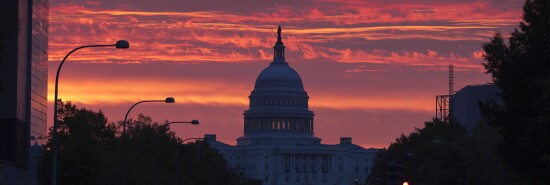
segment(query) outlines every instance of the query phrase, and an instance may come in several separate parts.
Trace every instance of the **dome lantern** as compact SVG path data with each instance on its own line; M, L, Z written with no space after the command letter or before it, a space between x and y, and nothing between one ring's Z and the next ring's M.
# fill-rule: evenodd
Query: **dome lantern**
M274 50L274 58L272 63L277 64L286 64L285 57L285 47L282 41L281 32L282 30L280 24L277 31L278 36L277 37L277 42L275 43Z

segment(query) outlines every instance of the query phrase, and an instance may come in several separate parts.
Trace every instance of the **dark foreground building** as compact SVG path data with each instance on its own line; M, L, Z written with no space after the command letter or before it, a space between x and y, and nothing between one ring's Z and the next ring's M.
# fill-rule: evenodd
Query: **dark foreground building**
M1 0L0 5L0 42L0 173L0 184L4 185L19 184L36 184L36 174L37 162L36 157L31 150L39 150L37 146L31 147L31 143L36 143L30 139L45 137L46 133L47 105L47 67L48 27L48 0Z
M500 104L500 99L497 94L501 91L493 84L483 84L479 85L469 85L461 89L453 95L453 99L451 105L451 113L454 118L470 132L472 131L479 122L481 118L481 115L479 107L479 103L482 102L483 103L490 100L493 100Z

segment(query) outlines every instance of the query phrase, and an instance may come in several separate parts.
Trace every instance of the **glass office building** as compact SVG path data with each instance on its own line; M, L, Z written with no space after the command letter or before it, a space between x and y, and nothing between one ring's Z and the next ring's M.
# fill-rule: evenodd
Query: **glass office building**
M36 184L37 155L41 152L34 152L30 150L38 150L37 147L31 147L31 143L36 143L30 139L46 136L47 100L47 58L48 38L48 0L5 0L0 2L0 103L0 184Z

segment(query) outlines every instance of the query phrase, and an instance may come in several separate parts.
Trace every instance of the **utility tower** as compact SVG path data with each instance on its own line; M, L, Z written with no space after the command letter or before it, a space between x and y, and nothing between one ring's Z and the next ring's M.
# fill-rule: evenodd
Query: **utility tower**
M453 65L449 65L449 94L447 95L437 95L436 98L436 113L435 118L436 118L443 121L448 121L451 116L451 109L452 97L454 93L454 67Z

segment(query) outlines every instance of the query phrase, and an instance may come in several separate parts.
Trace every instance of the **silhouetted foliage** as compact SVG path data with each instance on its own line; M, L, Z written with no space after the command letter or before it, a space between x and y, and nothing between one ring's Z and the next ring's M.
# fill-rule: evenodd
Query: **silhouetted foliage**
M102 112L94 112L83 108L79 109L70 102L62 103L64 102L58 101L59 119L58 124L59 128L58 133L59 139L58 162L58 180L60 184L115 184L116 177L112 174L119 174L118 166L120 161L116 149L119 145L116 141L116 126L112 123L108 123L106 118ZM47 150L42 166L44 179L46 184L50 182L51 166L51 150ZM48 139L47 148L51 148L52 140ZM51 137L51 128L50 130L50 139Z
M520 184L547 184L550 180L550 76L550 1L544 0L527 0L523 8L523 20L508 40L508 45L500 33L496 33L489 43L483 44L486 71L491 74L496 85L502 90L501 97L504 103L502 107L495 104L485 104L481 111L490 124L499 128L503 137L499 150L511 167L520 174Z
M140 113L137 120L130 119L127 123L126 154L126 164L127 184L154 184L155 179L157 180L157 184L169 184L175 182L174 168L176 153L176 148L179 144L179 140L166 124L153 123L151 118Z
M472 135L468 135L465 129L459 124L452 122L443 122L436 119L431 122L426 122L424 128L416 130L408 136L403 135L395 140L397 141L391 144L387 150L381 150L378 154L377 159L373 167L371 174L367 180L370 184L379 185L386 185L388 181L388 172L392 171L389 167L389 163L397 163L402 166L402 175L399 179L402 181L407 181L411 184L430 184L463 185L467 184L474 185L499 184L505 184L513 175L506 167L500 157L495 154L495 149L496 143L500 138L496 131L485 124L481 124L474 131Z
M219 152L211 147L205 142L201 142L182 145L182 140L175 135L167 124L154 123L150 117L140 114L136 120L129 119L127 123L126 154L126 176L127 184L137 185L148 184L174 184L176 179L176 157L179 157L179 185L201 185L205 184L218 185L261 185L261 182L247 179L228 169L227 163ZM113 122L109 123L101 111L95 112L82 108L78 108L70 102L58 101L59 130L58 183L63 184L84 185L107 184L120 184L122 175L121 160L121 144L120 135L122 120L118 124L118 128ZM41 184L49 184L51 180L51 140L48 140L47 149L40 166ZM179 156L176 148L180 147Z
M210 147L208 143L204 141L200 141L180 146L180 152L185 151L179 154L182 160L179 161L186 167L180 170L180 174L182 172L184 184L189 185L212 184L221 184L236 185L242 183L237 173L227 170L228 166L227 163L219 153L220 152Z

